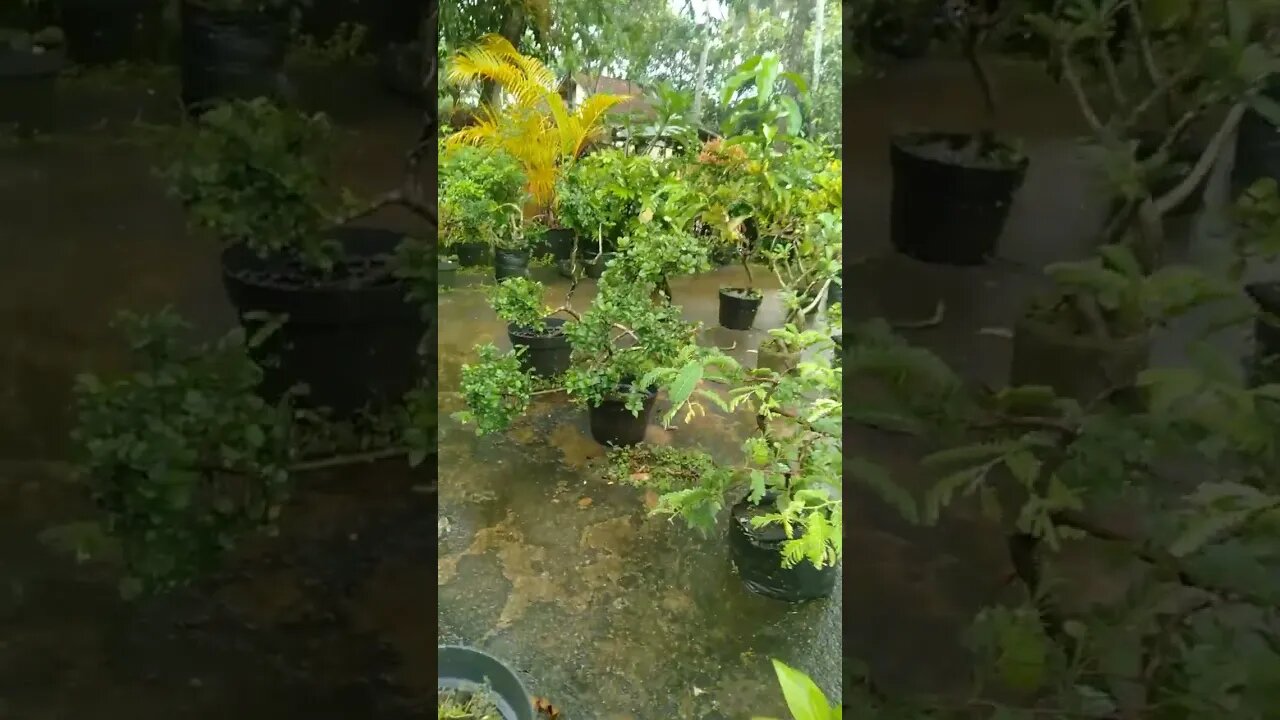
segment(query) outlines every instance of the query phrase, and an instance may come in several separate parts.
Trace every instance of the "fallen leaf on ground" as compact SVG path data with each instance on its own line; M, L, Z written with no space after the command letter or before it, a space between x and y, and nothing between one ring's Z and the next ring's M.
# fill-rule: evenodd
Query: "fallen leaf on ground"
M630 480L637 482L643 482L649 480L651 474L647 472L635 472L630 475Z
M579 508L586 508L592 505L593 501L591 497L582 497L578 502Z
M659 502L659 496L653 489L646 489L644 497L644 504L647 509L651 509L657 506Z
M552 705L552 703L544 698L538 697L534 697L534 708L537 713L549 720L558 720L560 713L559 709Z

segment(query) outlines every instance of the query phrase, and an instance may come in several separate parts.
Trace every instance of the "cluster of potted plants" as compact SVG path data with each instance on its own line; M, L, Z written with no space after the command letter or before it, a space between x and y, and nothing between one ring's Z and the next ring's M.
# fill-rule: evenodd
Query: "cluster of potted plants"
M408 158L402 187L364 203L332 183L332 130L324 117L279 107L266 97L218 102L173 133L173 162L162 171L194 226L222 241L221 272L227 296L240 318L240 326L216 345L194 345L180 336L181 321L170 313L126 318L135 364L133 374L109 381L86 375L78 381L76 438L85 478L128 552L127 592L154 592L182 584L216 563L241 534L276 523L293 474L398 456L420 465L435 452L435 243L356 221L391 203L405 207L434 228L436 208L427 204L419 162L435 140L435 119L428 113ZM336 441L348 427L359 437L348 447ZM387 436L371 451L367 438ZM426 25L434 22L434 7L427 7Z
M1010 567L1024 599L980 611L965 636L979 663L974 694L966 697L901 697L866 679L852 700L870 717L987 718L1040 715L1092 717L1197 717L1219 712L1262 719L1271 713L1280 664L1279 597L1273 541L1280 505L1275 486L1280 388L1267 382L1275 375L1247 372L1210 337L1196 338L1178 367L1150 367L1149 349L1165 324L1192 313L1209 320L1208 334L1254 322L1257 361L1274 360L1271 282L1241 286L1242 273L1256 259L1274 256L1280 223L1274 180L1252 185L1235 206L1235 262L1211 270L1165 262L1166 218L1202 186L1237 125L1247 113L1270 114L1267 90L1278 63L1255 24L1259 5L1242 1L1161 16L1146 3L1072 2L1061 16L1030 15L1027 25L1042 33L1119 181L1119 201L1095 258L1048 267L1054 290L1038 300L1015 328L1010 388L973 390L935 357L894 337L883 323L855 328L843 363L860 381L856 417L924 434L938 449L923 462L939 476L920 501L891 482L886 470L855 458L852 476L899 509L908 520L933 523L960 497L974 500L987 522L1004 534ZM1120 590L1083 598L1070 582L1069 540L1077 562L1081 551L1107 555L1105 565L1090 565ZM1112 41L1123 9L1138 76L1115 72ZM1184 167L1171 170L1187 132L1199 119L1211 120L1209 137ZM1147 112L1167 104L1179 110L1164 122L1153 122ZM1147 24L1163 16L1158 42ZM1098 76L1092 85L1084 77L1090 66ZM1133 128L1144 115L1144 138Z
M463 365L461 389L467 408L457 416L483 434L502 431L528 410L534 392L561 391L586 408L590 432L599 443L619 449L612 467L631 481L642 475L663 492L658 511L682 515L698 528L709 529L731 495L730 545L735 564L751 590L792 602L830 594L840 556L840 369L829 355L839 325L810 330L808 321L825 298L837 319L841 224L839 163L828 151L787 133L800 127L794 99L780 92L748 93L744 83L782 72L773 57L745 62L727 89L729 100L739 98L732 118L735 135L661 160L626 148L600 149L581 156L566 154L544 207L554 207L555 225L570 232L572 242L555 250L574 280L563 306L548 307L542 285L526 278L506 278L490 291L490 304L507 325L513 351L503 354L492 342L477 348L478 361ZM737 260L751 279L751 263L766 261L782 286L788 312L784 327L772 330L759 351L758 369L746 369L729 357L697 346L698 326L685 320L671 290L672 278L709 271L713 256ZM666 390L672 413L702 411L704 400L729 413L749 405L758 419L758 433L748 441L740 471L720 469L696 451L673 451L641 445L661 390ZM597 279L597 295L585 309L573 306L583 259L585 275ZM722 394L703 386L712 380L730 387ZM742 295L759 303L760 291L750 286ZM500 119L488 133L503 136Z

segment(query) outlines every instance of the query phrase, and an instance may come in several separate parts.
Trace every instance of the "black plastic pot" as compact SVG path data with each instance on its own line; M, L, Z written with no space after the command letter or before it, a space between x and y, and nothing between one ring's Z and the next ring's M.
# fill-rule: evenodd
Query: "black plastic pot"
M781 547L787 539L784 528L776 523L753 529L750 521L752 517L773 512L774 496L766 495L759 506L751 504L745 499L732 506L729 525L729 538L730 556L739 575L748 589L756 594L787 602L799 602L831 596L834 589L838 571L834 565L818 568L806 560L786 569L782 565Z
M530 259L530 251L520 251L497 248L494 255L494 265L495 279L499 281L512 277L527 277L529 272L528 267Z
M656 399L656 390L650 390L644 401L642 411L638 416L634 415L626 407L622 400L605 400L600 405L589 408L589 423L592 436L599 444L619 447L636 445L643 442Z
M56 117L56 76L67 64L63 52L51 50L39 54L28 51L1 49L0 54L0 97L5 98L0 103L0 125L13 125L21 135L46 130L52 126Z
M484 243L460 243L452 246L458 258L460 265L464 267L477 267L485 265L488 253L488 246Z
M1026 158L1015 164L967 164L946 156L950 149L959 149L972 141L971 135L928 133L897 136L892 141L890 150L893 179L891 214L891 239L897 251L923 262L951 265L980 265L994 255L1015 193L1022 184L1027 166Z
M71 58L80 65L99 65L128 61L155 60L160 56L164 5L163 0L61 0L60 25L64 33Z
M564 373L570 366L571 347L563 331L565 320L557 318L546 318L547 331L539 333L509 323L508 336L513 347L524 347L524 352L520 355L522 365L540 377L554 377Z
M551 253L556 260L568 260L572 256L574 244L574 234L572 230L565 228L552 228L547 231L544 240Z
M835 346L832 360L834 366L838 367L842 365L843 351L842 334L836 334L831 336Z
M584 264L586 277L594 279L599 279L604 272L608 264L614 257L616 253L606 252L588 260Z
M181 56L182 99L187 108L198 111L216 100L231 99L277 98L284 94L287 87L283 72L289 34L287 18L278 14L214 11L187 0L181 4L182 41Z
M422 55L420 46L417 42L392 43L379 52L378 71L384 85L390 92L403 98L416 106L425 106L427 100L426 91L422 84Z
M1249 109L1241 120L1238 132L1234 166L1232 172L1232 183L1237 195L1258 180L1264 178L1271 178L1280 183L1280 130L1264 117ZM1273 100L1280 101L1280 83L1273 83L1264 94Z
M719 288L719 324L727 329L740 330L750 330L762 302L762 294L758 291L739 288Z
M842 284L838 284L833 281L828 288L826 304L828 308L837 303L842 303Z
M533 700L513 670L503 662L487 654L471 648L456 646L438 646L438 690L487 691L497 706L504 720L534 720Z
M417 383L423 373L417 349L427 329L418 307L406 300L407 285L388 273L369 283L354 287L338 279L325 284L301 281L295 263L281 258L262 259L243 246L232 246L222 254L223 284L246 329L251 332L261 323L246 316L256 311L289 316L284 325L253 355L265 370L260 394L273 401L295 384L306 383L310 392L299 401L307 407L331 407L336 417L349 417L363 407L383 408L398 402ZM345 249L343 268L371 276L391 262L402 237L399 233L372 228L344 228L333 232Z
M1151 342L1143 335L1105 341L1097 338L1077 335L1035 317L1023 317L1015 324L1010 372L1010 385L1039 385L1051 387L1058 395L1087 403L1114 387L1134 383L1139 373L1147 367Z

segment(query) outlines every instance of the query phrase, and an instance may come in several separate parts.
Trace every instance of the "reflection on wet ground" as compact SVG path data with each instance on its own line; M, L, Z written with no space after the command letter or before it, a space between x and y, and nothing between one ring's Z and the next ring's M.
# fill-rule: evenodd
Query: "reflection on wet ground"
M439 564L440 633L443 641L476 645L514 664L533 692L564 708L566 718L738 718L785 713L768 659L775 656L812 674L834 699L840 686L840 597L794 606L751 595L729 565L725 523L707 539L678 524L647 516L644 491L608 484L602 477L603 448L589 437L585 413L557 394L540 396L528 415L505 435L481 437L442 414L459 409L458 370L473 357L471 345L489 341L508 349L504 325L488 306L475 275L464 271L441 297L441 540ZM750 432L749 418L709 415L670 430L651 424L646 442L703 447L722 463L735 463L742 439ZM740 269L727 270L672 282L673 295L690 319L715 325L717 288L741 283ZM701 341L725 348L750 367L764 331L736 332L712 327ZM757 319L757 328L777 327L782 310L772 294ZM541 270L536 276L550 284L553 305L562 300L569 282ZM587 280L574 296L575 308L588 306L595 284ZM660 397L655 416L665 411Z

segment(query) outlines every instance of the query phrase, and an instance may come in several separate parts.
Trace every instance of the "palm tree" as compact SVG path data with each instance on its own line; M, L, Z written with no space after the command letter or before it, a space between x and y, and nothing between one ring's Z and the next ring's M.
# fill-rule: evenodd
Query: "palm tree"
M447 80L463 85L492 82L508 96L507 104L499 107L487 103L482 107L478 122L455 133L446 140L446 145L469 144L499 148L509 153L521 163L527 175L529 192L539 208L550 209L553 205L555 183L563 167L581 154L590 143L600 137L604 129L603 118L609 109L627 100L629 96L599 93L590 96L573 112L559 94L556 75L537 59L522 54L503 36L491 34L485 36L475 45L459 51L449 65Z

